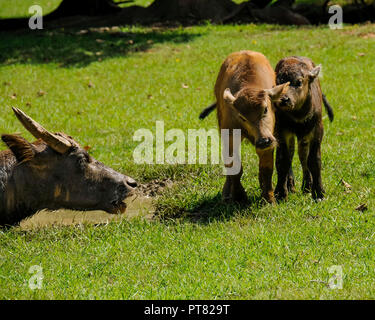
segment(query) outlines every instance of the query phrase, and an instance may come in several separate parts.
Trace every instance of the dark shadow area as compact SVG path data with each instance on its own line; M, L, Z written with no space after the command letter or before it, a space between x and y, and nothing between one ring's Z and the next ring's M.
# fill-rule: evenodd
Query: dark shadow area
M43 17L43 28L50 30L61 28L81 28L126 25L147 25L160 24L166 26L173 24L188 25L194 25L209 22L217 24L234 23L238 24L247 23L263 23L287 25L294 25L327 24L332 15L329 9L333 3L327 0L323 1L271 0L249 0L238 3L228 0L155 0L147 7L136 5L120 7L121 2L115 2L111 0L63 0L55 10ZM375 0L352 0L342 6L343 14L345 23L359 23L375 20ZM29 18L23 18L16 18L0 19L0 30L29 29Z
M202 197L193 207L187 209L183 208L175 208L173 216L167 215L158 215L158 211L162 211L164 209L156 207L155 217L161 221L171 221L180 220L188 222L192 222L202 224L207 224L216 221L227 221L234 217L238 213L246 211L246 210L252 212L254 208L260 207L263 205L267 205L260 195L248 195L248 200L246 203L228 202L223 202L221 192L214 197L206 196ZM247 215L252 214L247 212Z
M360 0L356 1L352 1L352 3L347 3L341 6L343 13L343 22L346 23L353 24L357 23L374 22L375 20L375 1L367 1ZM327 24L333 15L334 14L329 12L329 8L335 3L331 3L325 0L323 4L318 2L312 1L307 2L301 2L294 6L294 12L298 14L302 15L310 21L312 25ZM335 14L338 11L334 11Z
M151 48L156 44L169 42L176 43L181 43L188 42L201 35L187 32L181 29L170 29L152 28L145 30L127 32L123 32L117 27L111 28L105 27L101 28L80 29L65 31L58 30L47 31L6 32L0 33L0 64L7 65L18 63L27 64L38 64L55 63L62 67L83 67L93 62L100 61L109 58L124 56L136 52L144 52Z

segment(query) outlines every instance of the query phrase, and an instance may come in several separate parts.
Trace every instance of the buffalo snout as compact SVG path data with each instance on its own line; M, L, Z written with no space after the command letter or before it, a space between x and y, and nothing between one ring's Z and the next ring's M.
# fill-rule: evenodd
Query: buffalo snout
M129 188L132 190L136 188L138 184L137 183L133 178L126 176L125 179L125 183L128 187Z
M121 201L133 194L134 191L137 186L137 182L132 178L127 176L122 176L120 180L117 183L116 191L115 192L118 200Z
M111 202L111 208L109 209L105 209L105 212L106 211L113 214L120 213L118 212L123 213L126 209L126 205L124 202L125 199L133 194L134 189L137 187L137 183L133 178L126 176L122 176L120 180L117 183L117 185L113 196L113 200Z

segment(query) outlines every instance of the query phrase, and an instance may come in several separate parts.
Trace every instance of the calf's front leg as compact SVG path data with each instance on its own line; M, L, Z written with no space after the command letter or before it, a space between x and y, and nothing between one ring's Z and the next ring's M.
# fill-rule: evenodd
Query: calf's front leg
M299 157L303 172L302 188L302 192L304 193L308 193L311 191L312 183L312 179L310 169L309 171L308 161L310 150L310 142L308 138L309 137L303 137L298 140L298 151Z
M288 194L288 179L291 171L292 159L290 147L289 140L283 139L280 138L279 144L276 151L276 156L277 180L277 185L275 191L276 197L281 200L287 198ZM294 139L293 142L294 145Z
M287 182L287 186L288 192L293 193L295 193L295 179L292 167L292 165L295 149L295 141L294 136L291 136L289 139L289 154L291 165L290 164L290 169L288 175Z
M274 159L273 154L274 156L274 149L263 151L257 149L257 153L259 158L259 179L260 187L262 191L262 196L267 202L271 203L275 203L275 199L272 185L273 163Z
M233 201L238 202L247 202L247 196L245 191L240 181L243 173L242 163L240 163L240 169L238 173L234 174L227 174L230 172L229 168L233 168L231 167L234 166L233 160L232 162L224 164L227 170L226 180L223 189L222 195L222 199L227 202ZM234 155L237 160L240 161L239 152L238 148L234 147L233 139L233 135L229 135L229 141L228 150L223 149L223 157L228 154L231 158Z

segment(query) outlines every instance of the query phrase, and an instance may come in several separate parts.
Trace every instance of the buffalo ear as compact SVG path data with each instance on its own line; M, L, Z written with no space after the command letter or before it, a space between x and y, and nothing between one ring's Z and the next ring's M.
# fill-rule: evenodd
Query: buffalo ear
M30 160L34 157L35 153L35 150L33 146L27 140L22 137L17 135L13 135L3 134L1 137L2 141L6 144L15 156L18 162L22 163Z
M318 65L318 66L314 68L310 71L308 75L309 77L310 82L312 82L319 74L321 70L321 65Z
M271 89L268 89L264 90L268 95L273 102L278 101L282 95L286 94L290 84L290 82L286 82L288 83L281 84L276 86Z

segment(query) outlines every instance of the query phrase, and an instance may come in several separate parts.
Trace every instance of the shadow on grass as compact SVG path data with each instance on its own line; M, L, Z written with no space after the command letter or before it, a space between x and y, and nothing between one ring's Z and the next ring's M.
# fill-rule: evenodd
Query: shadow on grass
M247 203L225 202L221 199L223 194L219 193L214 196L203 196L189 208L183 208L179 207L169 208L168 213L173 211L173 215L161 213L166 209L162 206L160 207L156 206L156 217L162 221L179 220L203 224L207 224L216 221L226 221L231 219L236 215L252 215L253 210L260 207L265 204L264 200L258 195L249 196Z
M7 65L19 63L24 64L40 64L55 63L62 67L84 67L93 62L102 61L108 58L123 56L136 52L144 52L151 49L156 44L169 42L174 43L180 43L189 42L202 34L192 33L182 29L145 29L127 32L123 32L117 27L112 28L104 27L102 28L95 28L78 30L38 31L0 33L0 64Z

